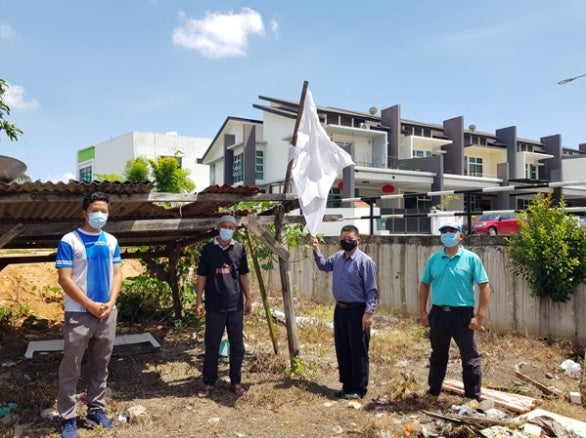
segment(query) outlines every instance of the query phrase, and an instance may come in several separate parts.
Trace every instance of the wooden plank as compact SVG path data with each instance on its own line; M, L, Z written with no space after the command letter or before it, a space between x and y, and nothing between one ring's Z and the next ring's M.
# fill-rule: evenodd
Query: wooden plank
M512 394L490 389L482 388L480 399L483 400L487 399L492 401L500 407L506 409L519 413L527 413L536 407L538 401L536 399L526 396L518 394ZM464 386L462 382L451 379L445 379L442 388L447 391L455 393L459 395L464 395Z

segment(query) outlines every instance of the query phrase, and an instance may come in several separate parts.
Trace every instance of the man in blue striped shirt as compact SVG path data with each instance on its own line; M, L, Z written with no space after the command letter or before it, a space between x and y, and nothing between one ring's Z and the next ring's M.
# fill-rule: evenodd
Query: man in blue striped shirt
M378 297L376 265L372 259L358 248L360 238L358 228L352 225L346 225L341 228L340 243L342 250L326 259L320 252L317 238L312 236L309 241L314 251L314 258L319 271L333 271L333 295L336 301L334 313L334 338L339 371L339 378L343 388L335 395L348 399L362 398L367 392L369 376L369 354L370 328Z
M109 360L112 354L116 331L117 313L115 304L120 291L122 275L120 249L116 238L102 230L108 218L109 210L109 197L99 191L83 197L83 225L62 237L58 245L56 265L58 272L58 281L65 294L64 349L63 356L59 369L59 387L57 399L57 407L62 420L62 438L77 438L77 413L76 388L80 375L82 359L87 348L91 374L88 381L86 424L92 427L99 426L109 430L114 424L104 413Z

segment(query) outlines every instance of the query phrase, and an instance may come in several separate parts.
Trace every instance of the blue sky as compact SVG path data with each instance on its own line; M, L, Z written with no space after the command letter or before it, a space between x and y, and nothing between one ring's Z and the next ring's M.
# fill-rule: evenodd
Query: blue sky
M586 141L586 76L560 87L558 80L586 73L586 3L582 0L513 0L469 1L463 0L325 1L307 0L283 1L77 0L0 0L0 77L11 85L5 99L12 109L9 119L25 132L16 144L0 136L0 155L11 155L24 161L33 180L67 180L73 176L77 150L135 130L162 133L176 130L180 135L213 137L227 116L262 119L261 112L251 107L259 95L298 100L303 81L308 79L316 104L361 111L401 104L403 118L441 124L443 120L463 115L465 124L487 132L516 124L518 137L534 139L560 133L564 146L574 148Z

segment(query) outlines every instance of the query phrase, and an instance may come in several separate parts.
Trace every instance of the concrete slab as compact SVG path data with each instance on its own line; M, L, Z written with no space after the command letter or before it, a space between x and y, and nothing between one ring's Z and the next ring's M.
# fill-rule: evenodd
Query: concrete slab
M150 333L146 332L147 333L124 335L116 336L114 343L114 352L121 347L130 346L136 346L136 344L147 344L150 348L159 349L160 345ZM29 359L33 358L35 352L42 352L63 351L64 342L62 338L58 340L30 341L25 354L25 358Z

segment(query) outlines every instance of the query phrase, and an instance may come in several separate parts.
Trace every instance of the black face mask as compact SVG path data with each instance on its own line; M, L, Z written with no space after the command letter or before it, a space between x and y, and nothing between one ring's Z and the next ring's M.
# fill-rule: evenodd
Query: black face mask
M345 251L351 251L355 248L357 247L358 242L355 240L340 240L340 244L341 248Z

